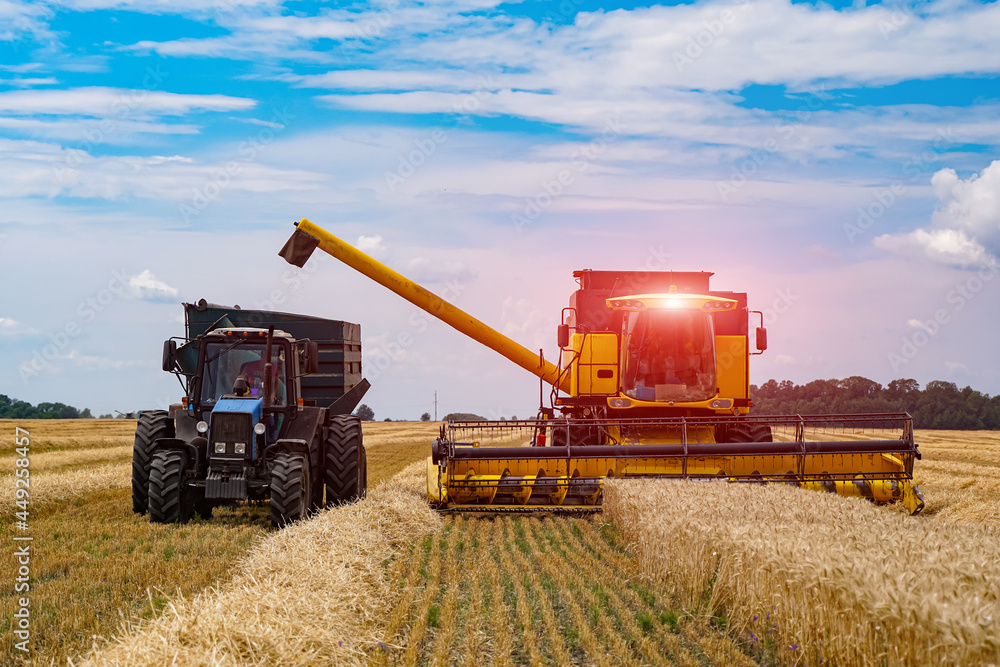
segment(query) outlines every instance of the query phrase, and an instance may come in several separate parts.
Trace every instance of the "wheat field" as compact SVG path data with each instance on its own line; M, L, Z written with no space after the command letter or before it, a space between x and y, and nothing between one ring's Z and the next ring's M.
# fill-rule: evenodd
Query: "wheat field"
M32 611L33 650L27 657L14 652L9 618L16 604L9 586L0 592L0 660L1 664L408 665L543 665L998 664L997 611L1000 575L1000 436L987 432L917 432L924 459L917 464L917 476L928 505L922 516L908 517L897 508L782 486L632 481L609 484L605 513L587 518L437 515L424 504L423 459L439 425L423 423L365 423L371 492L363 502L322 513L280 532L268 531L266 507L221 508L211 520L158 527L130 512L129 466L134 420L25 422L32 436ZM0 501L13 507L14 422L0 422L12 435L0 442ZM0 514L0 533L8 542L14 533L10 510ZM15 566L10 549L0 553L4 581Z

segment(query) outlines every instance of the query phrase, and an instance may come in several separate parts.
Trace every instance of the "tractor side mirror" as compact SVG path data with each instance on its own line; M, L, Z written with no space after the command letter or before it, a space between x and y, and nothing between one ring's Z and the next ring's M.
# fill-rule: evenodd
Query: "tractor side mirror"
M316 373L319 367L319 350L318 343L314 341L308 341L304 343L303 358L304 374L308 375Z
M560 324L557 328L557 344L560 349L563 349L569 347L569 324Z
M766 328L762 327L758 327L756 330L756 344L758 351L762 352L767 349L767 332Z
M162 356L162 370L168 372L174 371L176 364L177 346L176 341L172 339L164 341Z

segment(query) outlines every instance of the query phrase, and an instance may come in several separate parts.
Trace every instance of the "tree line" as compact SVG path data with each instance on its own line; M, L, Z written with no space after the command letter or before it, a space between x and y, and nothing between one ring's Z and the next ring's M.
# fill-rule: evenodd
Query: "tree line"
M922 389L915 379L896 379L885 386L861 376L853 376L845 379L816 380L800 386L790 381L770 380L760 386L750 385L750 397L754 404L751 414L762 415L829 414L848 414L890 412L908 412L913 418L914 428L959 430L1000 429L1000 396L993 397L967 387L960 390L954 382L931 381Z
M80 409L61 403L49 403L45 402L34 405L24 401L10 398L5 395L0 394L0 418L7 419L60 419L93 418L89 408Z

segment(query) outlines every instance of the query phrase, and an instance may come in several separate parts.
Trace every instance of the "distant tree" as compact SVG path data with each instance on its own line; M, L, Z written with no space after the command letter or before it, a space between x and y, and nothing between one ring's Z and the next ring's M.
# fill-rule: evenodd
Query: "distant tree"
M487 421L485 417L472 413L450 413L444 416L443 421Z
M384 419L383 422L390 422L394 421L392 419L387 417L387 418Z
M424 412L420 417L420 421L421 421L425 422L430 421L431 416L428 412Z
M365 404L361 404L356 410L354 414L358 417L363 421L375 421L375 415L374 410Z
M113 415L109 413L110 414L103 414L98 417L100 419L111 419L115 417Z

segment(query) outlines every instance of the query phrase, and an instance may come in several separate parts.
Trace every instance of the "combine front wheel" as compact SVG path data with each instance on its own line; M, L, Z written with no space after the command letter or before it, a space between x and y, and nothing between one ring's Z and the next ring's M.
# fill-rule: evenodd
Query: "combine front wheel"
M133 512L140 514L146 514L148 507L148 501L150 470L153 444L157 439L174 437L175 433L174 423L166 411L158 410L142 412L139 418L136 429L133 451L132 472L132 490Z

